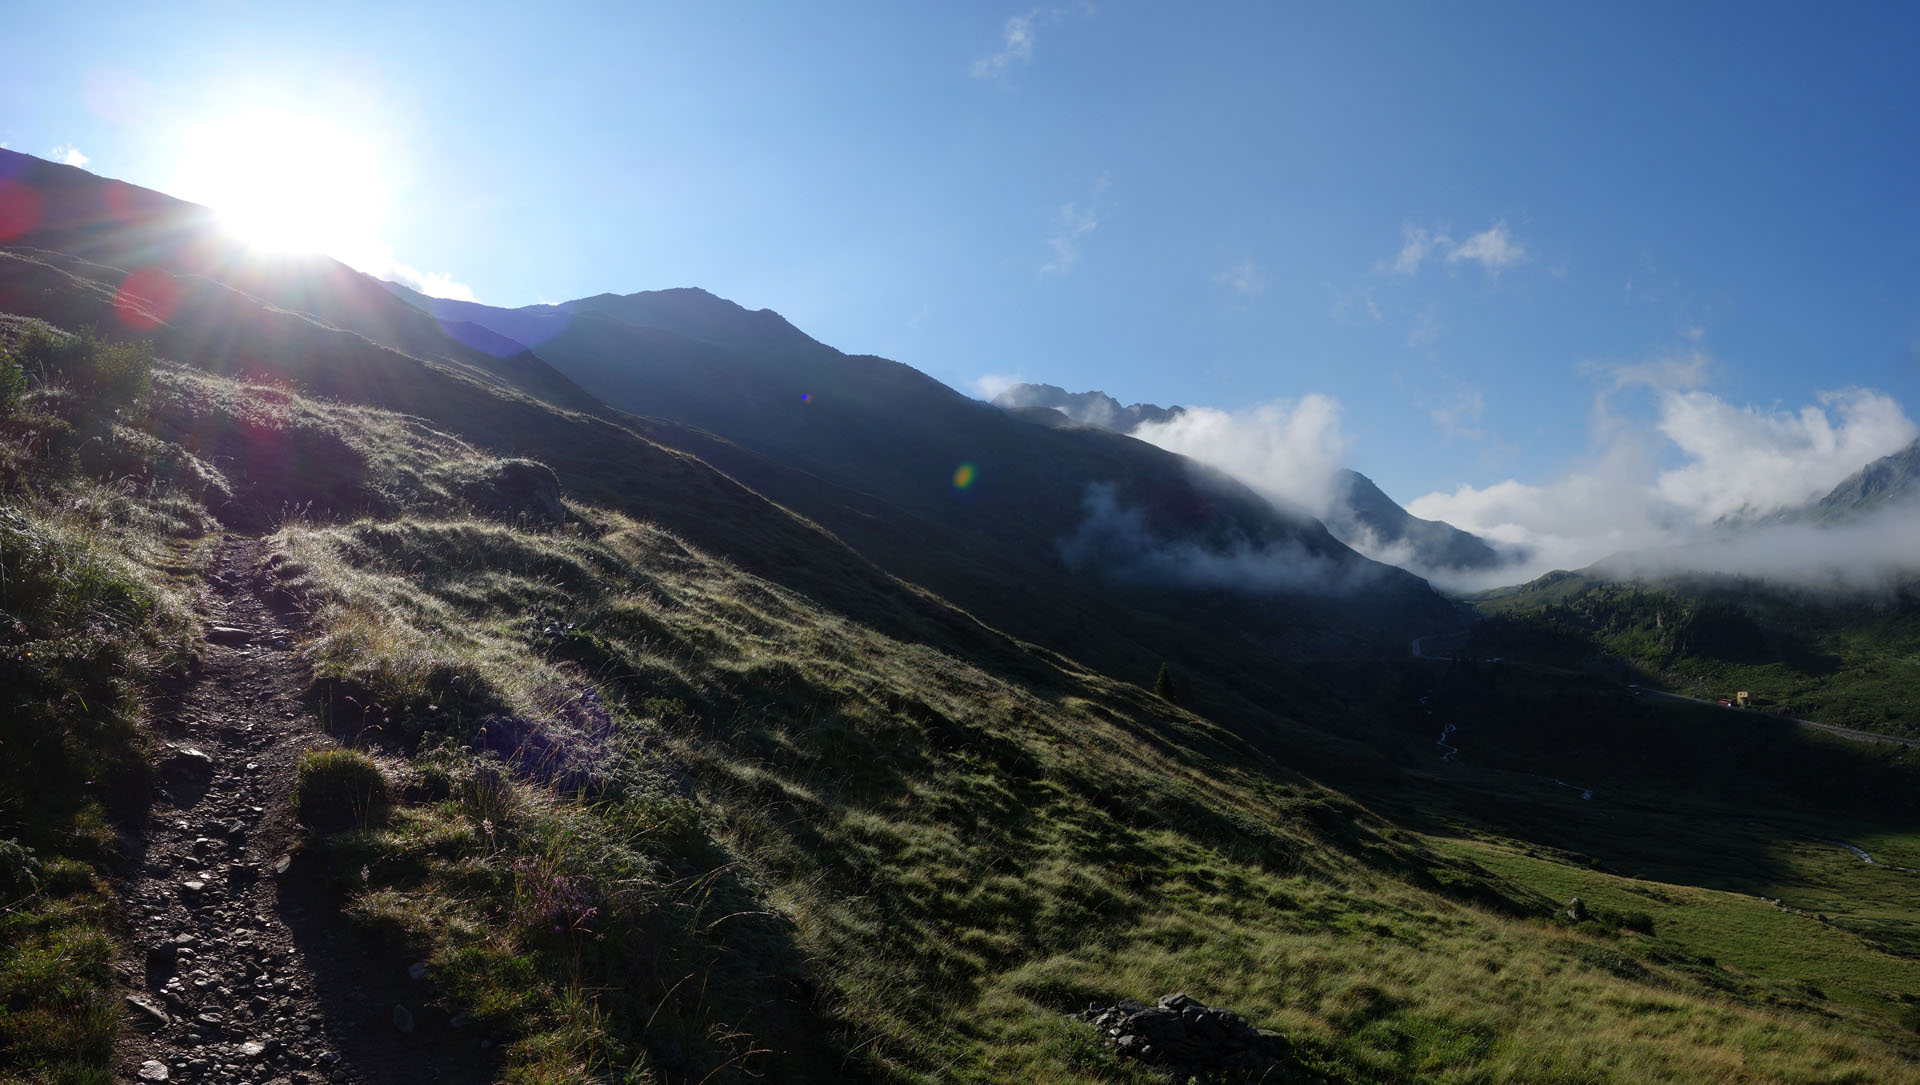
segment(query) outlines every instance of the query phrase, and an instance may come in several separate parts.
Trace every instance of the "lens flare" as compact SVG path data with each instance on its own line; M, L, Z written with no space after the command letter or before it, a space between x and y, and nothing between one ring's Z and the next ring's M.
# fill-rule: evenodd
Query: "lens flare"
M165 272L157 269L139 269L128 275L116 292L113 305L117 316L128 328L141 331L150 330L169 320L180 302L183 290L179 282Z
M0 243L11 241L28 233L38 224L43 211L43 200L35 190L24 183L14 180L0 178Z
M977 476L977 468L971 462L964 462L955 469L953 476L953 484L956 489L964 491L972 485Z

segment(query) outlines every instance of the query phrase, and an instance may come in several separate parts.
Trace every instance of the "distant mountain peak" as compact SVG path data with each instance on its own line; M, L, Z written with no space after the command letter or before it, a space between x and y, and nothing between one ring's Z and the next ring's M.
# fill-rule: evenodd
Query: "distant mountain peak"
M1496 568L1514 559L1480 538L1445 523L1415 518L1360 473L1343 469L1335 477L1333 504L1322 517L1326 527L1340 540L1377 559L1426 575L1443 570L1479 572ZM1010 411L1054 410L1076 423L1131 435L1141 424L1165 422L1181 416L1187 408L1139 404L1123 407L1116 398L1097 390L1074 393L1050 384L1021 383L1012 385L994 397L992 403Z
M1180 406L1165 408L1140 402L1125 407L1116 399L1100 390L1072 393L1050 384L1018 383L1008 387L993 398L993 404L1007 409L1046 408L1057 410L1073 422L1127 434L1142 424L1165 422L1185 412Z
M1478 571L1496 568L1513 560L1477 536L1442 522L1417 518L1395 502L1365 475L1343 468L1336 476L1336 499L1325 520L1330 530L1344 541L1383 560L1424 570L1448 569Z
M561 303L557 308L567 312L594 312L628 324L662 329L685 337L732 349L781 352L800 351L815 352L828 349L770 308L752 310L698 287L676 287L621 295L606 293Z
M1816 520L1838 520L1890 505L1920 500L1920 438L1903 448L1868 464L1840 483L1831 491L1801 514Z

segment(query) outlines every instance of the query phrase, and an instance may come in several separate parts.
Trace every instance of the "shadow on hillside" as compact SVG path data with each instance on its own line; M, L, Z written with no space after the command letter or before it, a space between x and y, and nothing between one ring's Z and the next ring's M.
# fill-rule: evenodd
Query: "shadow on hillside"
M371 1083L411 1081L484 1084L495 1080L490 1038L476 1028L453 1028L452 1013L429 983L411 981L407 969L412 960L355 933L341 913L339 893L328 884L321 857L302 856L276 884L276 906L313 978L313 997L321 1005L322 1020L315 1023L356 1081ZM396 1007L404 1007L412 1031L403 1033L396 1025Z

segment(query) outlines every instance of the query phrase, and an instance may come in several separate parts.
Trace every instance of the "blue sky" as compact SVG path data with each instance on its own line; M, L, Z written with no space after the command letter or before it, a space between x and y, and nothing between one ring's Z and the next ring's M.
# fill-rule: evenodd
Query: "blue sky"
M1753 492L1752 509L1785 499L1768 465L1803 444L1818 463L1801 490L1913 435L1907 412L1920 398L1920 145L1910 135L1920 76L1909 52L1920 18L1908 5L1217 4L1195 11L1164 4L471 5L455 16L340 3L286 7L228 1L169 5L32 5L9 13L9 61L0 72L0 142L37 155L77 149L93 171L176 192L247 157L252 138L225 118L295 116L345 137L384 265L503 306L688 284L776 311L840 349L894 356L970 393L993 375L1227 412L1187 450L1247 466L1279 494L1329 456L1368 472L1401 501L1519 539L1557 526L1526 523L1494 493L1580 501L1580 481L1614 473L1653 497L1652 521L1724 514L1716 494Z

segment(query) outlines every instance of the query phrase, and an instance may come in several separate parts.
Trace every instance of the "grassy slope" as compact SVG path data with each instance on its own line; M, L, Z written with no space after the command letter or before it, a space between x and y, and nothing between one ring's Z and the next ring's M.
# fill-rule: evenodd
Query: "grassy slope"
M579 1081L611 1068L677 1082L761 1072L780 1079L1073 1080L1129 1078L1057 1013L1089 1000L1183 989L1293 1033L1309 1064L1357 1080L1888 1079L1912 1075L1914 1048L1897 1004L1777 958L1700 967L1751 939L1700 932L1670 946L1604 925L1576 929L1545 918L1588 854L1661 885L1749 895L1784 881L1729 882L1731 862L1687 863L1714 847L1656 810L1611 834L1573 823L1559 790L1528 798L1513 776L1409 778L1394 766L1431 740L1399 731L1414 696L1388 666L1362 668L1363 696L1283 668L1197 683L1198 717L1002 633L878 570L817 528L696 462L603 419L551 407L514 387L514 369L416 357L197 279L160 337L165 352L216 372L161 366L150 393L104 411L46 385L25 402L40 421L10 428L8 509L46 537L71 529L116 576L83 581L146 585L156 613L117 605L21 614L25 638L109 646L128 681L98 747L137 774L141 681L191 651L191 637L143 639L216 523L277 530L275 576L314 619L304 648L339 733L373 746L403 785L376 817L311 843L335 863L348 908L372 936L424 952L475 1013L513 1036L507 1071L521 1081ZM94 907L72 926L94 956L58 949L36 976L79 979L99 1006L108 903L93 875L111 856L100 815L86 832L9 822L0 831L81 867ZM22 300L110 321L111 267L1 253ZM576 500L563 527L468 498L516 452L548 461ZM1847 975L1872 973L1912 919L1897 893L1839 920L1873 932L1822 946ZM1794 832L1899 842L1911 827L1899 813L1847 827L1814 817ZM1369 795L1394 821L1298 775L1303 768ZM43 547L7 569L86 569ZM1409 807L1456 802L1467 837ZM1764 802L1730 793L1728 821L1767 816ZM1832 869L1807 867L1806 889L1847 888ZM1806 978L1844 1006L1779 991ZM95 712L55 693L63 727ZM1548 742L1527 763L1536 772L1569 751ZM1592 721L1608 726L1619 706L1595 699Z
M108 932L118 906L107 880L116 852L116 803L142 785L146 737L139 725L148 691L192 661L198 632L181 587L197 563L191 541L205 529L204 509L174 493L153 491L101 469L116 438L131 435L118 420L143 408L152 354L138 347L69 341L0 319L0 479L9 484L0 500L0 805L0 1075L43 1081L102 1082L119 1016L109 968L115 954ZM51 382L27 378L22 365L52 376Z
M1731 696L1736 691L1752 691L1766 708L1803 718L1866 730L1920 737L1920 598L1909 588L1880 596L1824 597L1747 582L1710 582L1664 586L1623 585L1569 578L1487 598L1480 605L1496 617L1477 630L1471 652L1574 666L1599 666L1617 672L1628 669L1680 692L1703 697Z
M739 875L739 945L696 925L719 978L674 1035L707 1016L788 1054L761 1064L793 1075L803 1067L775 1026L756 1033L757 1015L818 1014L838 1026L815 1078L853 1071L920 1080L1084 1080L1099 1061L1055 1015L1089 1000L1182 989L1289 1028L1322 1066L1359 1079L1583 1078L1600 1069L1625 1079L1711 1080L1745 1064L1763 1076L1813 1081L1901 1074L1884 1016L1831 1035L1819 1015L1770 998L1730 995L1637 937L1497 916L1415 885L1480 877L1440 862L1415 840L1133 687L1063 672L1045 686L1007 683L962 661L878 636L703 556L660 530L581 508L577 534L535 535L466 521L286 528L282 569L333 632L312 646L319 670L352 682L399 735L428 719L434 673L455 675L537 729L571 726L555 695L599 674L596 696L632 743L599 771L642 778L692 772L716 853L634 836L627 843L660 864L656 907L674 907L671 887L721 869ZM435 874L410 870L384 886L390 923L419 925ZM619 992L650 1014L679 1007L673 969L650 968L654 988ZM576 629L550 638L521 619L569 605ZM673 1056L614 1037L605 1050L674 1068ZM470 849L476 810L456 803L431 814L437 825L464 820ZM563 977L581 989L613 981L591 970ZM784 972L808 960L798 999ZM658 797L644 781L620 793Z
M274 575L314 619L305 649L339 731L381 749L405 784L393 806L362 826L319 839L368 935L422 950L475 1011L515 1037L507 1067L518 1080L565 1082L617 1067L642 1080L730 1079L751 1070L786 1080L1126 1080L1130 1076L1058 1015L1087 1001L1184 989L1293 1034L1308 1065L1359 1080L1891 1079L1911 1072L1912 1043L1897 1038L1897 1013L1825 978L1845 1013L1777 991L1791 967L1735 958L1703 917L1673 950L1603 925L1576 930L1543 918L1579 870L1558 856L1516 867L1500 837L1467 845L1406 831L1300 776L1244 740L1126 684L1004 647L970 659L923 639L902 639L758 577L661 526L606 508L575 504L565 527L545 527L462 500L459 479L491 469L483 452L421 420L163 366L141 410L112 422L116 452L90 469L135 480L117 499L126 522L165 508L283 508ZM273 432L277 444L335 452L332 497L303 517L296 478L220 468L195 454L229 432ZM159 535L99 531L92 539L115 563L188 552L211 522L179 519ZM1301 693L1323 718L1272 720L1268 750L1341 718L1329 702ZM1880 968L1882 950L1857 937L1820 947L1855 972ZM46 491L83 494L90 464L76 457ZM94 635L135 636L135 616L108 610ZM9 507L52 521L51 507L15 490ZM102 960L101 911L78 926ZM118 756L137 755L138 732L120 730ZM1701 972L1701 949L1738 963ZM1729 991L1720 973L1753 978Z

